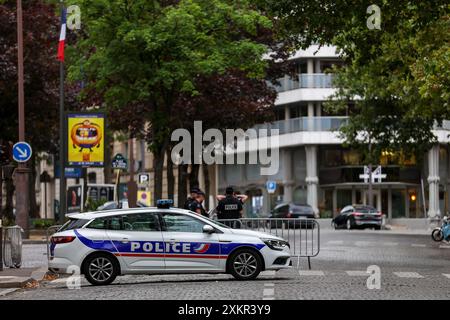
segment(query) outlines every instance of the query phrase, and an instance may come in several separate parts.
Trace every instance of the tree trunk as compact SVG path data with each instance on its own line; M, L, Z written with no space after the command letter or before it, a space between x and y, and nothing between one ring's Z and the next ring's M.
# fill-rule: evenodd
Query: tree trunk
M39 208L36 201L36 179L37 175L36 168L36 158L34 154L33 154L30 162L31 164L30 180L29 189L29 199L30 203L29 208L29 217L32 218L39 218Z
M2 219L3 211L3 167L4 166L0 165L0 220ZM2 263L1 261L0 263Z
M9 221L14 221L13 208L13 200L15 188L12 177L12 174L14 169L14 165L8 165L3 167L4 177L5 186L6 192L5 206L3 210L2 217L6 218Z
M112 179L111 160L111 156L113 148L113 144L112 143L109 143L105 144L105 155L104 170L103 168L104 174L104 180L107 184L112 182L113 181Z
M184 203L184 202L187 198L187 185L188 165L184 164L180 164L179 166L178 164L178 207L182 207Z
M164 162L164 152L158 151L159 152L154 152L153 166L154 172L154 194L153 201L156 206L156 200L161 199L162 197L163 172Z
M199 170L199 164L192 164L191 167L191 171L189 175L189 185L190 189L194 188L195 187L199 187L199 182L198 178Z
M166 168L167 182L167 190L168 198L170 199L174 199L174 189L175 179L173 171L173 163L171 159L171 149L167 148L166 152L167 164Z
M210 206L209 202L210 188L209 169L208 165L204 164L202 166L204 179L205 187L205 191L204 189L205 195L205 207L207 211L209 210Z

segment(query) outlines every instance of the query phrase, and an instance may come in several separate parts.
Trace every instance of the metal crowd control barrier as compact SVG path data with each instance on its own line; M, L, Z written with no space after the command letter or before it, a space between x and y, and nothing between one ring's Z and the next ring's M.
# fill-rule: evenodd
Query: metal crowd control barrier
M245 229L263 232L278 236L286 240L290 243L291 256L297 257L297 266L299 266L300 258L308 258L308 266L311 270L311 263L310 258L318 255L320 251L320 224L314 219L282 218L243 218L241 219L219 219L218 221L234 229Z
M47 228L46 233L46 239L47 255L47 259L49 262L50 258L50 237L59 230L62 226L63 225L54 225Z
M22 263L22 235L23 229L19 226L14 226L10 227L4 227L3 230L4 235L3 236L3 249L2 247L3 255L3 262L6 267L13 268L20 268Z

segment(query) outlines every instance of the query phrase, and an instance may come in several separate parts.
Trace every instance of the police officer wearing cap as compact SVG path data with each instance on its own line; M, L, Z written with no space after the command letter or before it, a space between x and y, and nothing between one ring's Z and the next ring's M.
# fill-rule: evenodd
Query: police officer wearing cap
M232 187L226 187L225 198L221 199L218 204L217 211L217 216L219 220L226 219L241 219L241 212L243 208L242 202L238 198L234 196L234 192ZM233 221L224 221L224 225L225 224L229 226L233 226ZM240 227L240 222L238 225L234 224L234 227Z

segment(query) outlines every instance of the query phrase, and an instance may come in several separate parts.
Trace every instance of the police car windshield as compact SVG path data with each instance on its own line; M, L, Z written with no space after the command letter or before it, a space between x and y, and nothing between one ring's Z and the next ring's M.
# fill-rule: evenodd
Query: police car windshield
M202 216L202 218L207 220L219 226L224 228L231 229L230 227L219 222L211 219L204 216Z

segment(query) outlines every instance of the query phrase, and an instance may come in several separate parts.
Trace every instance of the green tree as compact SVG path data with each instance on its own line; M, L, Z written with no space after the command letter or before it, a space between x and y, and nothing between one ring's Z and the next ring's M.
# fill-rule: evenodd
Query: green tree
M123 118L141 126L141 130L132 130L131 135L144 134L154 156L155 182L155 198L160 198L162 191L162 177L164 158L170 142L171 123L176 99L181 94L195 96L199 94L195 81L198 77L223 73L227 70L240 70L250 78L264 78L268 62L262 58L268 49L267 44L253 40L261 29L272 29L272 21L266 17L248 0L240 1L214 0L151 1L137 0L132 2L123 0L105 1L79 0L73 2L81 6L83 25L83 37L74 47L73 64L69 71L72 79L81 79L80 66L83 66L84 76L88 81L86 92L93 90L100 93L107 110L123 110L127 108L135 115L131 118Z
M335 83L340 89L330 104L331 111L347 107L349 101L354 101L348 125L342 128L343 136L348 144L359 149L366 154L367 161L376 158L382 149L395 149L421 157L431 144L436 143L436 138L432 131L434 125L449 117L449 42L450 37L448 1L385 0L378 3L381 15L381 30L368 28L367 22L372 13L367 13L367 9L372 2L363 0L337 1L259 0L259 5L280 18L285 37L291 40L296 47L306 47L313 43L336 45L345 63L345 68L336 69L337 79ZM369 154L368 150L369 140L376 143ZM364 130L367 134L361 135Z
M381 30L371 30L365 26L349 24L346 29L335 36L333 40L342 51L347 66L336 70L337 78L336 83L339 88L331 107L338 110L349 101L354 101L354 107L351 113L348 125L341 129L347 143L368 152L369 138L374 147L367 154L370 161L376 161L382 150L386 149L404 152L408 155L414 155L420 160L431 145L437 142L437 138L432 131L436 124L440 124L450 116L449 101L450 86L449 88L448 60L450 52L449 5L443 4L404 2L402 7L398 8L389 1L385 1L385 6L381 7L382 19Z
M29 164L32 171L30 186L30 194L35 195L35 180L38 173L36 169L37 155L41 152L55 154L58 150L58 112L59 82L58 63L56 59L59 19L55 14L55 7L40 0L23 1L24 77L25 119L26 139L33 147L33 156ZM18 141L17 60L17 41L16 0L2 0L0 4L0 133L0 142L3 146ZM7 177L6 183L7 199L3 214L11 220L13 207L12 203L14 188L11 177ZM38 210L35 196L30 196L30 214L33 218L38 214ZM66 93L67 98L73 100L75 91L71 90Z

